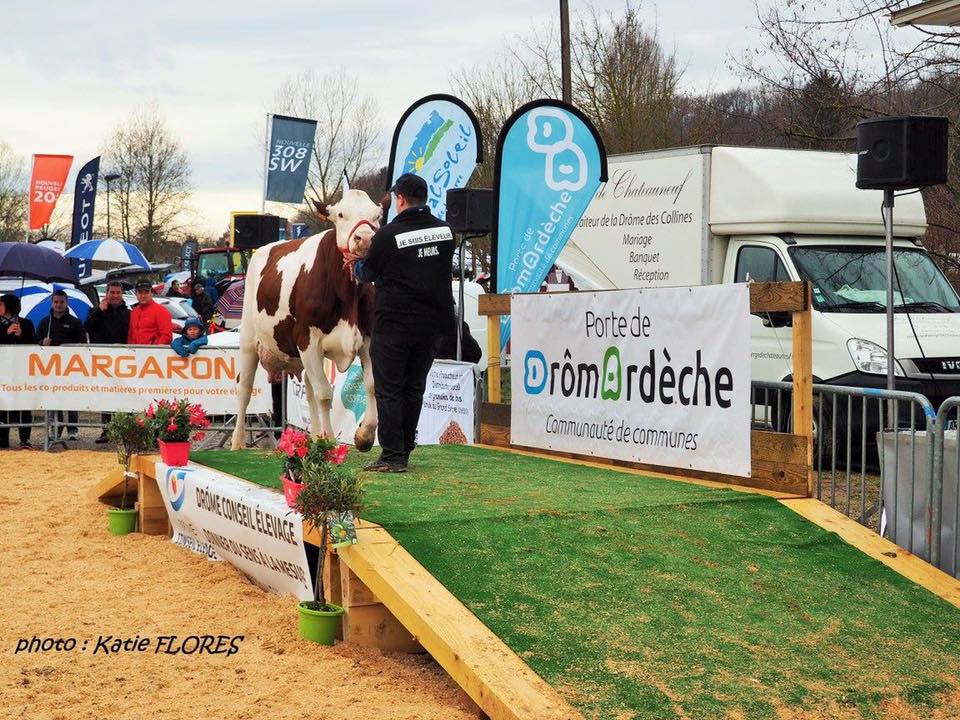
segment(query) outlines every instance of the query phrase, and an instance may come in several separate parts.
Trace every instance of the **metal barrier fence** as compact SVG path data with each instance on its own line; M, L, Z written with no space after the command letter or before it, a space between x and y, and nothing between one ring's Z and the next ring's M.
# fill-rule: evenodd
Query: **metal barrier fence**
M960 398L948 398L937 412L927 398L917 393L814 384L814 497L956 577L960 568L960 547L957 528L960 523L960 455L955 428ZM791 383L754 381L752 397L754 423L758 428L782 432L791 431Z

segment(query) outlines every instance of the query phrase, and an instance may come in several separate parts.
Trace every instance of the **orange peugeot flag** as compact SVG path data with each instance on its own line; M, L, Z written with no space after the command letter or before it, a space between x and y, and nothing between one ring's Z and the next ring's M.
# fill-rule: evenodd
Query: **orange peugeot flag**
M72 164L73 156L65 155L46 155L34 154L33 159L33 166L30 185L29 222L29 230L38 229L48 223L57 201L65 185L70 168Z

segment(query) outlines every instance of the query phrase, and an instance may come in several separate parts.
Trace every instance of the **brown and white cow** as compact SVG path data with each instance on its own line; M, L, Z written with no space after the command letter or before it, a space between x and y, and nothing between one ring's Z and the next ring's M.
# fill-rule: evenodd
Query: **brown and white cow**
M370 355L370 337L373 325L373 287L354 283L344 257L364 255L379 224L382 210L363 190L347 190L340 201L332 206L317 205L322 215L334 223L334 229L304 239L276 242L258 249L251 258L246 277L239 352L239 402L237 422L232 439L232 449L244 447L244 420L258 361L271 373L283 371L304 375L312 430L315 435L334 436L330 416L332 389L324 371L324 358L328 358L344 373L359 354L367 395L367 409L353 441L362 452L372 447L378 422Z

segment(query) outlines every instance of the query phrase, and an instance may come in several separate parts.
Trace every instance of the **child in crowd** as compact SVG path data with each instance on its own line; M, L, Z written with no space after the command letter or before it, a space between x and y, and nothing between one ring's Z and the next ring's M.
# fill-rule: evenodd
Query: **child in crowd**
M171 344L172 349L181 357L186 357L197 352L200 348L207 344L206 333L202 319L193 317L187 320L180 335L173 340Z

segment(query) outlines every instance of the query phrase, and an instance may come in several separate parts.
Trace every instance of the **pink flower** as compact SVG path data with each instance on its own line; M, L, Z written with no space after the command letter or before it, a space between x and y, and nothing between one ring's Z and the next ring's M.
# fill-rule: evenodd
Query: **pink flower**
M141 427L145 427L145 424L142 418L138 417L136 419L136 423Z
M150 418L154 418L155 412L153 404L151 403L148 407L145 413L146 417Z
M196 432L193 437L193 440L198 441L202 440L205 436L205 433L201 432Z
M166 429L170 432L177 431L178 427L176 423L172 421L171 420Z
M328 451L325 455L326 460L335 465L339 465L343 463L349 451L349 446L345 444L339 444L338 446Z
M297 456L301 459L307 455L308 451L306 447L301 445L297 447L295 451Z

